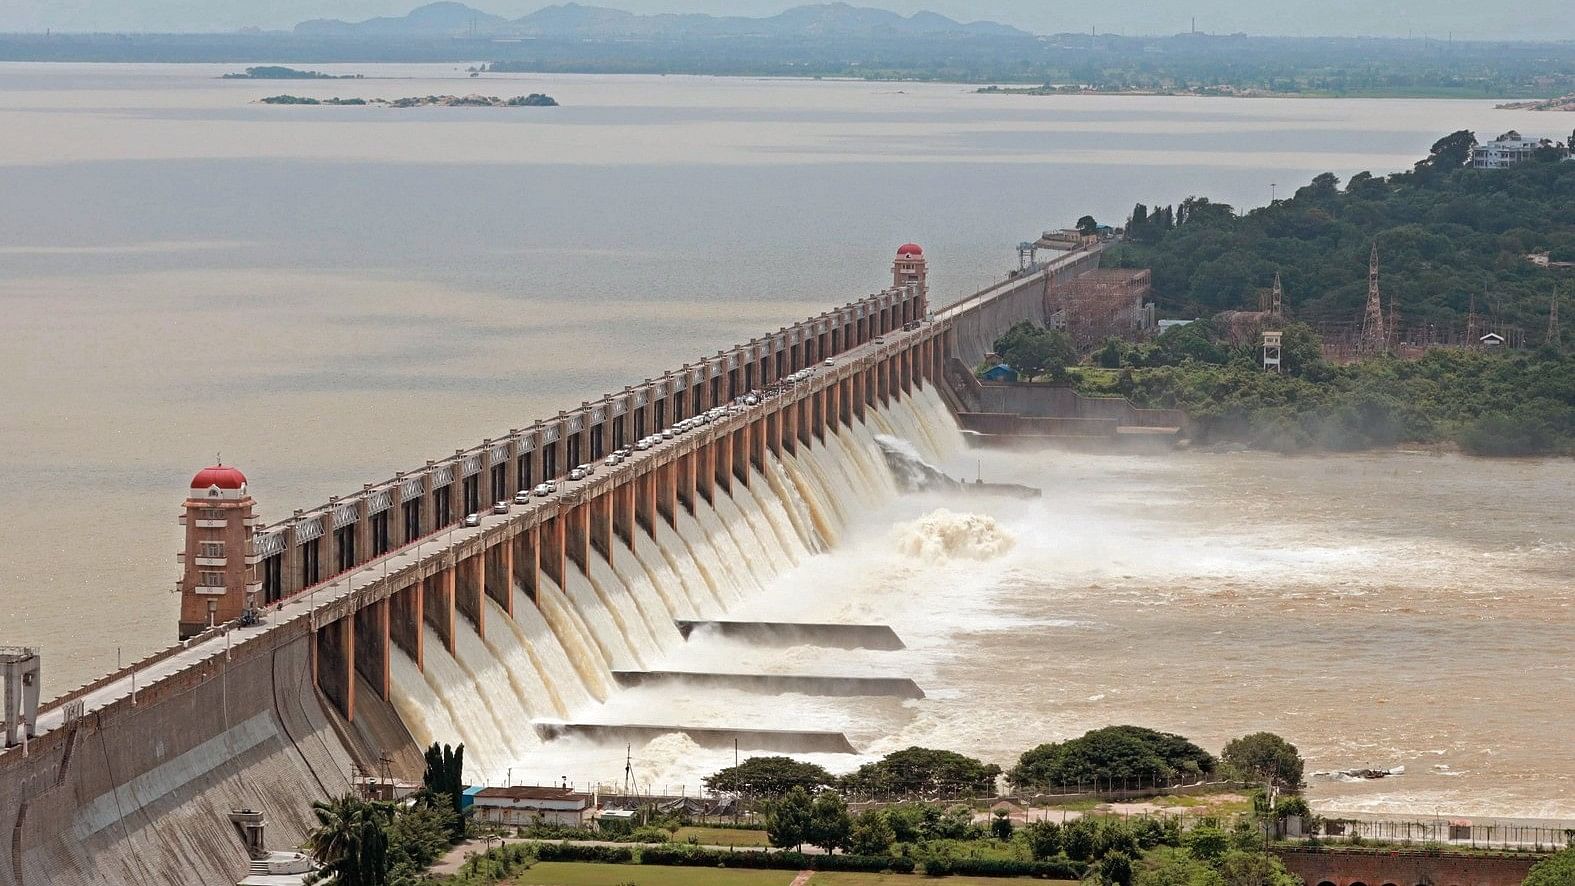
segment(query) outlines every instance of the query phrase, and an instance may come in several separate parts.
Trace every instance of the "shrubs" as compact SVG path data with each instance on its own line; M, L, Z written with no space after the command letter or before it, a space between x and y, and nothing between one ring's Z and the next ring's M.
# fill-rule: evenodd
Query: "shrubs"
M924 874L932 876L1029 877L1043 879L1081 880L1088 870L1088 865L1070 860L1024 861L1015 860L936 858L925 861Z
M533 848L536 858L541 861L585 862L613 864L627 864L635 861L635 853L632 848L623 846L612 846L565 843L533 843L528 845Z
M887 871L911 873L915 866L911 859L896 857L845 855L809 855L794 852L723 851L672 845L646 847L640 854L640 863L650 865L785 870L810 870L877 873Z

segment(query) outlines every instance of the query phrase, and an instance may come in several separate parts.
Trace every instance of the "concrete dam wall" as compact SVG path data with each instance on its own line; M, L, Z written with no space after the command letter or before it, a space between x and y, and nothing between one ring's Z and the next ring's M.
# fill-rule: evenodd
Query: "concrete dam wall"
M465 741L470 779L499 783L508 764L550 746L556 735L594 734L612 741L690 727L697 742L727 745L741 735L695 723L575 723L573 713L637 684L695 681L698 692L725 679L661 672L660 659L699 625L721 623L740 593L838 543L855 508L897 491L872 443L874 433L896 434L940 450L956 435L935 387L947 359L975 351L1020 319L1041 319L1044 280L1096 256L1080 256L927 319L922 283L889 290L564 414L256 531L254 548L275 591L262 624L222 623L161 654L48 703L28 746L0 749L0 885L233 883L245 875L247 855L231 811L248 808L265 814L269 848L298 847L311 826L310 803L348 792L356 767L371 771L387 756L396 775L419 781L421 745L428 740ZM442 521L433 505L449 495L487 502L553 477L557 490L467 527ZM844 751L848 739L835 732L753 730L742 735L745 749ZM582 480L567 479L573 464L698 417L688 428ZM916 694L911 682L798 678L795 692ZM383 513L414 515L387 550L373 555ZM306 570L319 557L344 568L323 577ZM814 635L815 625L760 630ZM755 682L748 674L727 676L734 685Z

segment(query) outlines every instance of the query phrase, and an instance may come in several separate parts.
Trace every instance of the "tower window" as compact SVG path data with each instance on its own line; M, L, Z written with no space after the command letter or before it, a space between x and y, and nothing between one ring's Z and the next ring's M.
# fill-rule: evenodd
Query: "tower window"
M206 587L226 587L224 573L212 571L205 571L200 573L199 585Z
M221 541L205 541L198 544L198 556L204 558L222 558L225 556L224 549L224 543Z

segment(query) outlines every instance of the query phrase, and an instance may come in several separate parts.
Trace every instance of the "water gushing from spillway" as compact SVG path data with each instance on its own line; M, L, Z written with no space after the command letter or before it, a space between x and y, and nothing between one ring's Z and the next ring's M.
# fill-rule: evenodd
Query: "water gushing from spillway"
M779 455L767 453L763 465L678 507L671 523L658 515L652 528L634 527L632 545L614 535L607 555L592 549L586 571L569 562L562 587L541 574L535 599L515 587L513 616L487 598L484 641L465 618L456 623L456 656L451 656L428 626L425 675L401 655L395 663L395 705L417 741L464 741L472 779L497 781L508 767L551 781L553 768L574 764L576 753L598 753L595 743L569 738L540 743L532 722L618 723L737 726L765 723L791 728L845 728L839 708L799 707L785 723L782 701L802 696L773 697L673 683L619 688L614 670L686 670L826 673L823 652L799 646L770 652L735 642L683 642L675 619L743 618L792 604L776 590L788 574L836 567L830 552L857 527L862 515L898 497L899 487L877 437L900 437L925 459L941 460L961 445L938 397L929 389L867 413L867 418ZM880 666L845 651L836 667L878 677Z

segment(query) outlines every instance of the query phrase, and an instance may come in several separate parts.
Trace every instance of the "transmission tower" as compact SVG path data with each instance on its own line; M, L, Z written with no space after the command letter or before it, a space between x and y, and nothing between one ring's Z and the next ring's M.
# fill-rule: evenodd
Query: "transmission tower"
M1283 292L1280 274L1277 270L1274 277L1270 304L1269 309L1272 316L1279 317L1283 316Z
M1479 335L1478 320L1475 308L1476 298L1474 292L1470 298L1467 321L1465 346L1469 348L1475 348L1479 343Z
M1550 302L1547 332L1545 338L1545 343L1555 348L1561 347L1561 335L1558 314L1559 293L1555 286Z
M1362 326L1359 353L1364 357L1375 356L1385 351L1388 341L1380 298L1378 260L1375 240L1371 250L1368 280L1368 298Z

